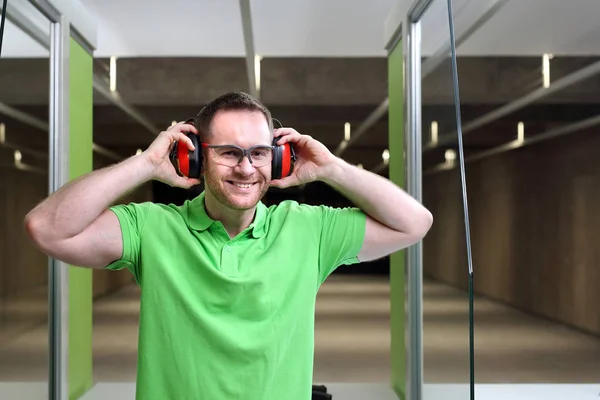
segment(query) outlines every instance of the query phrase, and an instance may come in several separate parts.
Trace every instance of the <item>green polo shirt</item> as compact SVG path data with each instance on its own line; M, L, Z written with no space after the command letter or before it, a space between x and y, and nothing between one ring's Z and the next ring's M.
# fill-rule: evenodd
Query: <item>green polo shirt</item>
M276 206L267 207L259 202L253 224L233 239L229 238L222 224L209 218L205 211L204 193L180 206L149 203L119 205L111 208L120 221L123 239L123 257L106 267L113 270L128 268L141 288L141 302L138 349L137 399L178 400L224 399L231 400L309 400L311 396L314 344L314 315L316 294L321 284L337 266L358 263L357 255L364 240L366 215L358 209L303 205L293 201L285 201Z

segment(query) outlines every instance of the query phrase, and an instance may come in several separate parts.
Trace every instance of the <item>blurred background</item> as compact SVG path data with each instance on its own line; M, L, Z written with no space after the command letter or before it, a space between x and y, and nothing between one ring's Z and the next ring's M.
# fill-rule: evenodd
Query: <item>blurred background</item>
M596 234L600 221L600 165L597 161L600 90L600 3L587 0L484 0L454 0L456 41L474 269L475 305L475 376L478 383L501 384L528 383L600 383L600 252ZM225 92L242 90L257 95L282 124L314 137L347 162L389 178L390 138L388 103L390 76L404 73L390 70L384 26L398 10L408 11L413 0L324 0L251 1L248 10L237 1L74 0L97 20L97 47L93 54L93 169L103 168L144 150L162 129L196 114L206 102ZM47 398L48 366L48 259L28 241L23 228L23 216L48 194L50 52L38 38L49 35L50 23L26 0L8 0L14 10L5 27L0 65L0 398ZM421 20L422 164L423 203L434 214L434 225L423 243L423 364L425 384L464 384L469 382L467 260L451 65L446 0L433 0ZM316 312L315 382L377 384L385 387L403 377L390 343L403 337L391 327L391 309L402 314L404 297L392 301L389 257L377 261L339 268L320 290ZM92 382L135 382L139 291L128 272L92 271ZM311 204L352 205L327 185L315 183L297 188L270 191L264 200L269 206L287 198ZM202 185L186 191L151 181L119 201L124 203L149 201L179 204L203 191ZM19 26L19 13L36 24L35 33ZM17 382L41 385L31 392L13 390Z

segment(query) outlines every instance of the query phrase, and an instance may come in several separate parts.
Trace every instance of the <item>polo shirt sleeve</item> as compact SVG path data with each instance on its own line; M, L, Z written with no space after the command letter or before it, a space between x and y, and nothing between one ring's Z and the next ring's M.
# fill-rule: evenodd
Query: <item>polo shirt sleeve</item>
M327 206L320 206L319 208L321 218L319 252L319 271L321 282L338 267L342 265L349 265L361 262L357 257L362 247L364 241L366 226L366 216L363 211L355 207L339 208L335 208Z
M123 251L120 259L116 260L104 268L110 270L115 270L128 269L133 275L139 285L141 281L141 246L144 226L148 216L150 203L130 203L113 206L108 208L117 216L119 221L122 235L123 247Z

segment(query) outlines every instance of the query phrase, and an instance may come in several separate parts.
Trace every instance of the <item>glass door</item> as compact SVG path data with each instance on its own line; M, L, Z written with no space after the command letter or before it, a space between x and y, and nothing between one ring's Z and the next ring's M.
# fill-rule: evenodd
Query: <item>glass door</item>
M49 340L49 287L48 258L32 244L26 235L23 223L26 213L49 194L49 181L50 49L47 42L43 44L39 41L50 37L50 21L29 2L9 2L6 16L0 66L0 188L0 284L0 398L27 399L48 399L50 345Z

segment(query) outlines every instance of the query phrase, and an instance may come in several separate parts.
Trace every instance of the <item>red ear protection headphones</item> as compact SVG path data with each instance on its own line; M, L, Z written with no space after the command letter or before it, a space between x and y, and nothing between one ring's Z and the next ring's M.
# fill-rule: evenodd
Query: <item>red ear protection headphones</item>
M189 132L185 135L190 138L195 147L195 151L190 151L186 144L176 140L170 153L169 157L178 175L196 179L199 179L202 169L203 158L202 147L199 138L196 134ZM278 138L274 138L272 144L273 148L272 171L272 179L279 179L289 176L293 172L295 163L297 158L292 143L286 143L282 145L277 144ZM194 124L191 119L186 121L186 123Z

